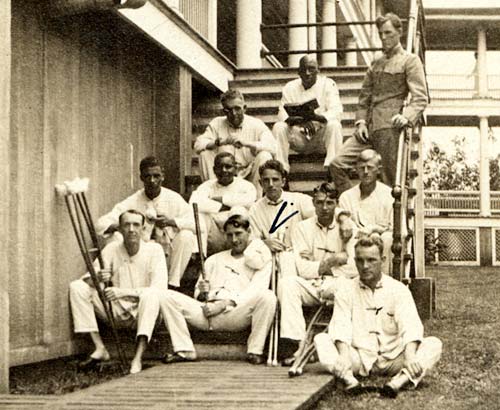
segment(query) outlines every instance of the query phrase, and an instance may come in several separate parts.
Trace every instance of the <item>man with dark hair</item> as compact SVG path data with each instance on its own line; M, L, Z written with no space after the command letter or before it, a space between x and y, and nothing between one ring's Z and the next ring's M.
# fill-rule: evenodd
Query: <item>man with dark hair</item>
M358 228L361 234L369 235L372 233L379 233L384 243L384 272L391 273L391 251L393 231L393 204L394 200L391 193L391 188L377 180L382 168L381 157L376 151L369 149L365 149L359 155L356 165L356 169L360 183L349 189L341 194L339 200L339 206L350 213L352 219Z
M410 291L406 285L382 273L383 251L383 243L378 234L360 238L355 246L355 262L359 274L359 278L339 283L335 295L335 304L328 334L323 333L314 337L320 363L329 371L345 383L347 391L358 392L360 385L355 376L381 375L391 377L390 381L381 389L381 394L388 397L396 397L400 389L409 384L416 386L441 358L442 342L435 337L423 337L423 327Z
M226 249L223 226L228 217L230 210L236 207L240 207L249 208L256 201L256 190L252 183L239 177L235 177L236 168L234 156L230 153L226 152L222 152L216 155L214 162L214 172L217 179L211 179L201 184L193 193L190 199L190 203L197 203L201 218L203 219L207 231L203 238L203 242L208 244L208 254L215 253Z
M169 276L169 285L176 288L180 286L180 281L193 253L198 251L194 234L195 228L191 209L184 199L177 193L162 186L164 176L162 168L158 160L154 156L149 156L140 161L140 177L145 187L115 205L111 211L100 218L96 224L97 233L101 235L113 234L118 228L118 218L125 210L134 209L143 213L146 217L146 221L142 235L144 242L152 239L161 244L167 257Z
M174 353L165 357L164 363L196 360L196 353L189 332L188 325L204 330L219 330L235 332L252 327L247 346L247 360L253 364L260 364L264 362L263 352L266 338L274 318L276 306L276 296L268 289L271 273L271 254L267 247L259 240L250 240L250 226L247 216L236 214L229 217L223 226L230 250L220 252L209 257L205 263L206 281L200 278L196 287L195 299L174 291L167 291L160 299L161 313L166 322L171 337ZM207 294L206 303L196 299Z
M376 22L383 49L383 56L373 61L365 76L359 98L358 110L356 112L356 130L353 137L349 138L342 147L330 166L330 175L341 192L351 187L347 171L356 161L360 152L371 147L381 155L384 168L382 173L384 182L391 186L394 184L396 172L398 143L401 130L405 127L414 125L422 118L422 113L428 102L427 89L424 70L418 55L407 53L402 47L400 41L402 33L401 22L398 16L391 12L377 18ZM405 108L404 102L409 92L412 98Z
M102 250L105 269L100 269L98 260L94 264L101 282L106 283L111 281L113 285L105 289L106 301L111 302L116 324L128 327L137 324L137 347L135 356L131 364L130 373L136 373L142 370L142 355L152 334L159 311L158 293L167 288L168 278L165 257L161 246L152 242L146 243L140 239L145 220L144 215L135 210L128 210L119 215L119 229L124 241L113 241ZM109 354L99 333L96 315L106 321L105 310L88 273L79 279L70 283L70 302L73 315L74 329L75 333L89 333L96 350L79 366L84 369L90 368L102 361L109 360Z
M202 135L198 136L194 145L194 149L199 156L200 172L203 181L215 178L213 167L216 154L220 152L229 152L233 154L236 160L237 175L254 183L259 197L261 193L258 181L258 169L260 165L274 156L276 152L276 141L269 129L261 120L245 114L246 106L243 95L237 90L229 90L221 96L221 103L225 116L217 117L211 121Z
M281 278L279 297L281 309L281 338L287 339L286 346L293 352L304 338L306 327L302 306L314 306L321 304L323 291L334 293L336 278L341 277L351 278L357 276L354 260L354 244L355 228L351 222L351 228L354 232L349 237L345 238L336 219L340 211L337 207L338 192L333 184L324 182L314 189L313 203L315 208L316 215L298 223L293 231L291 236L298 276L286 276ZM292 364L294 356L284 359L284 364Z
M301 153L309 153L317 151L326 151L324 166L328 166L340 149L343 141L341 123L341 119L343 108L339 96L339 92L335 83L332 79L319 75L318 61L307 55L300 58L298 72L300 78L288 82L283 89L281 103L279 110L278 119L273 128L273 133L278 143L277 159L283 163L288 172L290 168L288 159L290 146L294 151ZM309 102L315 99L318 106L311 114L303 113L308 117L296 115L289 116L285 108L289 105L297 105Z
M272 252L282 252L290 249L292 245L290 233L295 225L300 221L314 215L314 208L311 197L305 194L297 192L288 192L283 190L286 183L287 173L282 163L276 160L270 160L265 163L259 168L260 182L265 195L250 207L250 221L253 235L263 240ZM293 216L286 218L293 213Z

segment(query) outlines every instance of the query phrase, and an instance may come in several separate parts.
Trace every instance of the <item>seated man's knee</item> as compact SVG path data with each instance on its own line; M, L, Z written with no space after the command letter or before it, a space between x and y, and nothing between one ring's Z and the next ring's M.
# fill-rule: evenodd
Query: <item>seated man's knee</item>
M178 233L177 232L176 239L184 244L190 244L194 242L192 241L196 241L196 237L195 239L194 233L189 230L185 229L181 229Z
M438 338L433 336L429 336L424 339L425 344L427 345L428 349L440 355L441 355L442 349L442 341Z
M330 336L326 333L320 333L314 336L314 343L317 348L320 347L324 346L327 344L331 344L333 343Z
M89 292L90 288L90 286L82 279L79 279L72 281L69 285L70 298L72 296L85 294Z
M257 154L254 161L258 164L262 165L263 164L269 160L272 160L273 158L272 154L270 152L266 151L261 151L257 153Z
M285 122L279 121L274 124L272 130L273 135L277 138L280 135L282 135L288 132L288 126Z

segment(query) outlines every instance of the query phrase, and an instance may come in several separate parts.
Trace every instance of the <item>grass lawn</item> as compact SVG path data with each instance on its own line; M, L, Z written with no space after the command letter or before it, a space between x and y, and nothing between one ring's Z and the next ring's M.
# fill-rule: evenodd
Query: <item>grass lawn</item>
M427 275L435 278L437 286L437 311L435 317L425 323L425 334L439 337L443 343L443 354L441 360L435 369L415 391L402 391L395 400L380 398L377 393L365 393L357 397L348 397L338 390L334 390L325 395L317 406L318 410L337 409L404 410L427 409L445 410L500 409L500 324L498 319L500 315L500 268L454 267L427 268ZM380 386L384 384L385 379L380 378L369 380Z

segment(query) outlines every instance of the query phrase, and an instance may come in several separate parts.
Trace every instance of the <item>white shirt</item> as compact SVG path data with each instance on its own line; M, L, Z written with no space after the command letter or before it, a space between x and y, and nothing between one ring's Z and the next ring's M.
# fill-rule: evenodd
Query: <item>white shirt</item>
M194 221L191 209L181 195L169 189L162 187L159 195L155 199L150 199L145 195L144 188L138 191L124 200L115 205L111 211L98 219L96 226L97 233L101 235L113 224L118 224L119 216L124 212L131 209L137 210L147 216L150 212L157 216L163 215L174 219L178 228L168 226L163 229L156 228L155 232L157 241L164 244L164 250L176 234L181 229L188 229L195 232ZM145 242L149 240L153 231L154 225L146 219L142 238Z
M393 221L393 205L394 199L392 195L390 187L378 181L377 180L376 186L372 193L367 198L361 199L361 192L359 184L342 193L339 199L339 207L350 212L351 217L358 227L370 229L371 227L378 226L384 228L385 230L392 231Z
M198 203L198 208L200 212L215 214L219 212L223 204L231 208L237 206L242 206L248 208L256 201L256 190L253 184L243 178L235 177L232 183L226 186L220 184L216 179L208 180L201 184L192 194L189 203ZM214 197L222 197L222 203L218 201L213 200Z
M233 154L238 164L242 166L247 166L259 151L267 151L274 155L276 153L277 145L275 138L263 121L245 114L241 127L235 128L232 127L225 116L217 117L212 120L207 127L204 133L197 137L194 145L194 149L197 154L206 149L207 145L219 139L220 145L229 144L237 140L256 143L256 153L247 147L235 148Z
M231 256L231 250L222 251L211 256L205 262L206 279L210 282L209 300L232 300L236 305L240 304L252 293L256 291L262 291L269 288L272 267L271 260L271 253L267 246L261 241L257 239L250 242L242 255L238 257ZM195 298L199 295L199 289L196 285Z
M332 320L333 328L332 339L341 341L358 349L364 369L359 373L363 376L367 376L371 368L377 361L382 365L395 358L404 351L406 345L411 342L423 340L423 327L410 291L404 284L386 275L382 275L381 279L373 291L362 283L359 278L342 281L336 292L335 303Z
M342 116L343 108L340 99L338 89L334 81L319 74L314 85L306 90L304 87L300 78L291 81L286 84L283 89L281 103L279 109L278 117L279 121L284 121L289 117L284 108L284 104L301 104L313 99L318 101L319 106L315 111L316 114L324 116L329 121L336 120L340 121Z
M274 238L278 238L284 242L288 247L292 247L291 232L297 223L314 215L315 215L315 209L311 197L305 194L294 192L286 192L284 191L278 201L274 204L266 197L261 198L251 207L249 212L251 229L254 236L261 239ZM278 225L290 215L296 212L296 214L292 216L272 233L269 232L273 224ZM275 220L284 202L287 202L286 206L277 220Z
M346 243L341 240L339 226L334 219L331 225L327 227L320 225L316 215L298 223L296 227L292 232L292 241L298 273L298 275L306 279L314 279L319 278L318 270L322 260L331 256L335 253L346 252L348 257L348 261L345 265L335 268L335 273L350 278L357 276L358 274L354 261L354 249L356 232L354 232L350 240ZM309 254L308 258L303 257L304 254Z

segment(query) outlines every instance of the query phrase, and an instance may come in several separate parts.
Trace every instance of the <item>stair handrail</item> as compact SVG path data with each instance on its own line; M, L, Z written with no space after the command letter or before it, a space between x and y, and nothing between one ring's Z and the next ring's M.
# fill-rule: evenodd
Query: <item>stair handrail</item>
M423 237L418 230L416 219L418 212L423 212L420 205L420 201L415 198L417 194L422 195L422 188L416 185L416 179L419 175L415 165L422 153L420 142L421 125L417 123L412 128L406 127L402 130L399 137L395 183L392 192L394 198L393 241L392 250L393 254L392 275L397 280L408 279L415 276L416 266L421 258L416 258L414 250L418 253L416 244L423 246ZM411 0L408 20L406 48L408 52L417 54L421 49L423 27L418 25L424 20L418 18L423 16L421 0ZM405 101L404 107L408 105L410 96Z

